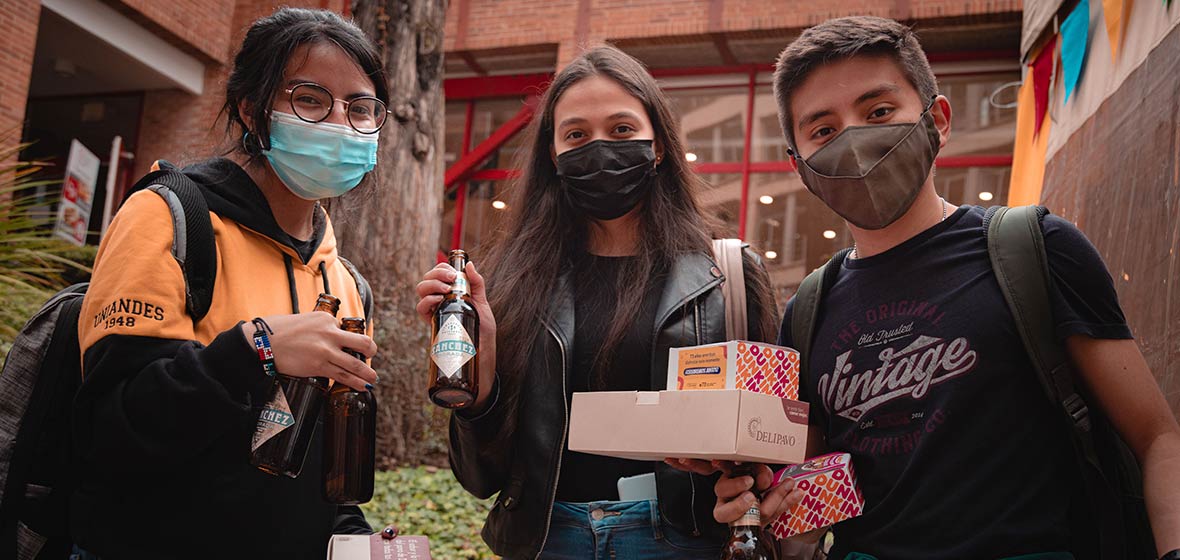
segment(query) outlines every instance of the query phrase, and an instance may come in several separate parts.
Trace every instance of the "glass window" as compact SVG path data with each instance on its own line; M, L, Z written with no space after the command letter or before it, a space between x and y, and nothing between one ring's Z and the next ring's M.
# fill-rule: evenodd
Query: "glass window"
M488 139L497 129L517 115L523 105L523 98L504 98L502 99L482 99L475 102L472 126L472 143L473 147ZM488 169L507 169L515 167L518 155L523 148L524 134L519 132L511 138L494 153L490 156L483 168Z
M756 251L761 253L779 304L784 305L807 273L826 262L838 249L852 245L852 239L842 220L815 197L808 192L795 172L754 174L751 178L747 232L746 239Z
M472 255L473 260L479 258L481 249L491 240L505 218L507 206L503 198L506 190L511 183L507 181L479 181L469 183L464 208L464 215L462 237L462 248L467 249Z
M935 184L940 194L949 202L956 205L966 204L986 206L1006 204L1011 168L1006 167L982 167L940 168L936 169Z
M723 229L721 235L728 237L737 237L740 218L741 196L741 185L742 177L740 173L715 174L701 175L707 185L706 190L697 193L697 201L699 205L706 213L719 220Z
M464 135L466 116L467 101L447 101L445 107L444 168L448 168L457 162L462 152L462 142Z
M784 161L788 159L786 152L788 146L782 130L778 114L778 107L770 85L756 87L755 94L751 161L757 162L778 161Z
M748 88L743 86L683 89L672 89L667 92L680 119L681 129L686 146L686 159L695 163L742 162L744 146L744 128Z
M1016 108L998 108L990 103L991 94L1007 83L1020 79L1019 73L947 77L939 80L940 91L951 101L953 130L952 140L939 156L1011 154L1014 148Z

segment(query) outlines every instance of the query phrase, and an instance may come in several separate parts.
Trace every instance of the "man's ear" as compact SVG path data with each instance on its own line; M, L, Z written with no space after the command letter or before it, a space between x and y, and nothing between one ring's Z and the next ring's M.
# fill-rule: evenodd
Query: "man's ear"
M940 150L945 147L949 140L951 131L952 113L951 105L948 98L943 95L938 95L935 99L931 112L940 137Z

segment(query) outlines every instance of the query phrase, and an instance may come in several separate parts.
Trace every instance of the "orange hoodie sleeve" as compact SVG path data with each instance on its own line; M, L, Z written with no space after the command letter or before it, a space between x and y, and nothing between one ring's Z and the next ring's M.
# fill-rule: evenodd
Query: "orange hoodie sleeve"
M144 191L132 196L117 215L102 242L78 324L85 377L75 405L76 446L88 468L126 473L188 463L198 457L238 455L245 460L257 415L270 390L272 380L265 375L252 345L241 333L237 324L225 324L223 332L207 345L195 341L192 318L185 312L185 286L180 267L172 256L173 228L167 204L155 193Z

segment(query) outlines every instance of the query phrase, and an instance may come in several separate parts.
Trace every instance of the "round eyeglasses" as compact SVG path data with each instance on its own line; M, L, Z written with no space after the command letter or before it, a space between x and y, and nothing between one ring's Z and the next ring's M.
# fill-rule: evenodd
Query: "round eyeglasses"
M329 117L336 102L343 104L349 125L358 132L365 134L374 134L382 128L389 113L386 104L376 97L364 96L346 100L335 98L327 88L313 83L303 83L284 90L290 97L290 103L292 110L297 117L307 122L316 123L323 121Z

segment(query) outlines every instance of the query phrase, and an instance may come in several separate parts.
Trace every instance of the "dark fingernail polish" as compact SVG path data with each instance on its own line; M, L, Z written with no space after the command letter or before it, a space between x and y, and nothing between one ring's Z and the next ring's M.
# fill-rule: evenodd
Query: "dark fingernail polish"
M366 383L365 386L366 390L371 391L373 390L374 386L371 384Z

